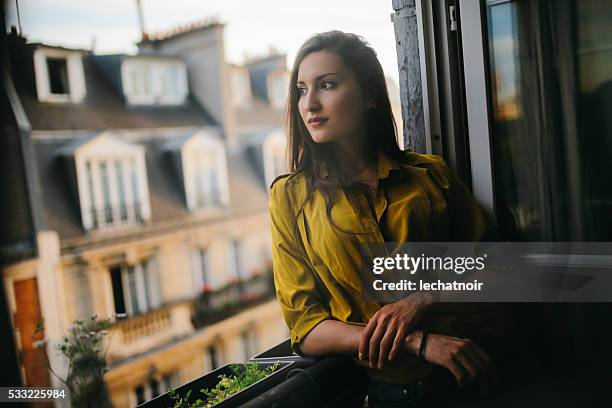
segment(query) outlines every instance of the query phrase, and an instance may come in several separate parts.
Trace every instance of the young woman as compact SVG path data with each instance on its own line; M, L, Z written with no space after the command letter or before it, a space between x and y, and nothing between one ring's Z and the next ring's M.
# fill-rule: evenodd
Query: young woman
M292 173L278 178L271 187L270 208L272 227L274 275L278 298L291 334L292 346L297 353L316 356L343 353L353 356L366 367L370 377L369 406L384 407L416 401L423 394L436 367L442 367L454 376L460 385L476 383L486 386L491 370L490 357L475 339L494 332L501 322L495 312L468 305L435 304L427 294L413 294L398 302L385 305L363 299L360 288L360 243L420 241L483 241L488 230L481 211L467 190L439 157L401 151L397 144L395 127L383 72L374 50L359 36L336 31L313 35L300 49L291 72L288 108L289 157Z

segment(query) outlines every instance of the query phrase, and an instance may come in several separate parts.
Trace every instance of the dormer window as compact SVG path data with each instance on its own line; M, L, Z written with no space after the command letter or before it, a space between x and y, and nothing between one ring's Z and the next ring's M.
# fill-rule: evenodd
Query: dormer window
M179 105L184 104L188 93L186 68L183 61L174 59L141 57L128 57L121 64L122 87L127 103L131 105Z
M224 146L220 141L214 140L206 140L204 144L196 143L200 145L186 150L183 154L184 162L184 168L186 175L185 187L187 194L187 200L188 208L192 210L198 209L213 208L221 207L229 203L226 166Z
M268 76L268 95L270 103L273 107L278 108L284 108L288 94L289 74L284 70L273 70Z
M36 80L36 88L39 101L43 102L64 103L76 103L80 102L84 99L86 92L82 61L82 52L80 51L41 46L34 53L34 65Z
M230 66L230 88L232 97L232 101L235 106L243 107L250 106L252 97L250 79L248 69L236 66Z
M137 224L150 218L150 210L144 152L144 147L127 143L112 136L107 132L92 138L79 139L66 148L65 155L74 160L78 195L80 203L83 226L86 230L101 229L123 225Z
M288 173L288 166L286 152L286 136L282 130L277 130L266 137L263 145L264 165L264 170L266 185L270 186L274 179L280 175Z
M178 165L179 172L183 182L187 208L193 211L203 209L214 209L229 205L229 190L226 157L224 144L218 136L206 130L202 130L194 134L184 137L179 137L167 144L165 149L171 152Z
M108 158L99 157L86 159L85 163L90 197L88 210L91 215L92 229L117 225L138 223L142 222L141 200L139 188L140 182L138 167L135 157L126 157ZM101 189L101 197L96 197L96 189Z

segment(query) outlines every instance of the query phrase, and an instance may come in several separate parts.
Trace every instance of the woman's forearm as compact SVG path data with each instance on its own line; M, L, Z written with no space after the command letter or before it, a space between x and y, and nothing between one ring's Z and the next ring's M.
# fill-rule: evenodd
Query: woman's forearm
M363 327L349 324L336 320L324 320L312 329L304 339L300 345L300 350L306 355L318 356L332 354L347 354L356 355L359 345L360 337Z

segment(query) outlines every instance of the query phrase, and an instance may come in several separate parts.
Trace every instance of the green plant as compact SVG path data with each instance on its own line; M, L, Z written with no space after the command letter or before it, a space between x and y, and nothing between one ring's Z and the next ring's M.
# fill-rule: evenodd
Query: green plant
M267 368L260 369L257 362L249 362L247 363L230 365L233 374L229 377L223 374L218 377L219 381L213 389L201 389L200 392L205 398L204 400L200 399L195 400L192 404L188 402L191 394L191 389L182 397L172 390L168 394L174 402L173 408L208 408L226 399L232 395L251 385L273 373L279 366L278 362Z
M106 352L102 350L102 342L111 324L110 320L99 320L96 315L89 319L75 321L68 333L57 347L58 351L68 359L68 369L66 379L62 378L53 370L47 356L47 365L50 371L62 382L66 385L70 394L71 407L101 407L110 405L107 398L103 377L104 373L107 371ZM36 331L44 330L44 326L41 322Z

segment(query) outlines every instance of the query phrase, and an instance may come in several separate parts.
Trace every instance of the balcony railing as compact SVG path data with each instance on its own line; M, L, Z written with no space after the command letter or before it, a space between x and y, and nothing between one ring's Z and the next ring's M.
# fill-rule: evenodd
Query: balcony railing
M132 204L124 204L117 206L105 206L101 208L95 208L90 211L91 215L92 223L94 229L103 226L129 224L142 222L141 208L140 203L137 202Z
M109 344L109 360L114 361L138 354L165 343L172 339L186 335L193 331L193 326L191 321L192 309L190 302L184 301L165 306L159 309L117 321L111 328L111 334L108 338Z
M144 315L131 318L125 321L121 321L118 325L121 337L122 343L130 343L141 338L155 335L169 329L171 325L171 315L169 309L162 309Z
M219 321L242 310L272 298L275 294L273 278L271 272L266 272L254 276L246 280L238 280L216 290L202 292L195 302L194 307L193 323L195 327L199 327Z
M114 324L109 337L109 361L116 361L130 356L139 354L173 339L179 338L190 333L195 329L220 321L246 309L273 298L275 293L272 275L269 271L252 277L246 280L235 281L217 290L203 291L194 301L186 300L166 305L161 308L139 315L131 316Z

